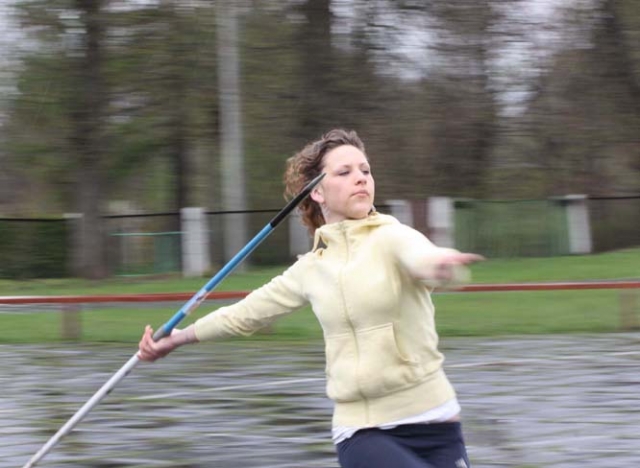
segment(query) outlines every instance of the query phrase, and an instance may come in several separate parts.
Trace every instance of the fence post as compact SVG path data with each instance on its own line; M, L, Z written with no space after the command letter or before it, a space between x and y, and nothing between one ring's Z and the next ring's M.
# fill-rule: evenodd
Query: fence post
M638 290L630 289L622 289L619 293L620 319L620 326L623 331L634 331L640 329L640 321L637 313L640 311L638 297Z
M300 213L296 210L290 214L288 219L289 239L289 253L292 258L294 258L298 255L306 253L311 249L311 238L306 227L302 223Z
M79 304L64 304L62 308L61 333L62 340L72 341L70 340L76 341L80 339L81 333L81 308Z
M592 252L592 246L591 231L587 203L587 195L568 195L560 198L566 208L568 234L569 242L569 252L572 254L587 254Z
M211 267L209 252L208 232L205 212L203 208L195 207L189 207L180 209L181 218L182 262L184 276L201 276L210 271Z
M449 197L430 197L428 201L428 222L430 238L437 246L453 248L455 246L454 217L454 206L453 199Z
M385 204L390 208L390 214L396 218L402 223L412 227L414 226L413 214L412 211L411 204L409 201L400 199L396 199L392 200L388 200Z

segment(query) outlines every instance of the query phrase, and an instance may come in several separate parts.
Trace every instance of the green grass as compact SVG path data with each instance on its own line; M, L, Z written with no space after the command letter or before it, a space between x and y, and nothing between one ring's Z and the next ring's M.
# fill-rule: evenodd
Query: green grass
M591 280L640 278L640 248L636 248L601 254L544 258L501 259L490 260L472 266L474 282L485 283L503 283L565 281L586 281Z
M613 332L621 329L621 290L587 290L583 291L560 291L481 293L438 293L434 295L437 313L438 330L442 336L491 336L525 334ZM473 283L505 283L640 278L640 248L595 255L566 257L488 260L472 267ZM17 281L0 281L0 296L35 295L116 294L127 293L196 292L208 279L184 279L176 276L159 278L140 277L111 279L98 282L83 281L78 279ZM171 307L158 304L105 306L87 305L81 314L82 341L137 342L145 323L156 327L170 318L181 304ZM61 314L57 312L17 312L0 313L0 324L3 330L0 343L20 343L59 341L61 337ZM321 339L321 330L309 308L305 308L277 322L272 329L254 336L260 340L299 341ZM233 274L223 282L217 290L249 290L263 284L286 267L270 267ZM626 290L624 294L635 295L636 302L631 311L640 319L638 307L640 290ZM205 303L193 315L194 320L218 306Z
M73 278L66 279L35 279L22 281L0 280L0 296L45 295L81 295L104 294L142 294L157 293L196 292L207 282L209 278L183 278L179 274L173 275L151 276L116 277L98 281L85 280ZM224 280L216 290L221 291L243 290L258 287L270 278L282 272L286 266L251 269L242 273L234 273Z

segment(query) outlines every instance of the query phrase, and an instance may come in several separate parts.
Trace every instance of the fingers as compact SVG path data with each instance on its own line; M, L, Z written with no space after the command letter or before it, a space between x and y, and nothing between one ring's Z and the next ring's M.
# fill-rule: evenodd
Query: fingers
M161 345L153 340L153 330L148 324L145 329L141 339L139 343L139 347L138 356L141 360L145 361L152 362L163 356L167 354L167 352L163 352Z
M478 254L470 253L464 253L465 259L464 264L473 263L486 260L487 259L483 256Z
M482 255L471 253L455 253L445 259L443 263L447 263L451 265L465 265L477 262L487 260Z
M151 361L150 356L148 350L148 339L151 333L151 327L148 325L146 325L142 336L139 342L139 347L138 356L141 360L146 361Z

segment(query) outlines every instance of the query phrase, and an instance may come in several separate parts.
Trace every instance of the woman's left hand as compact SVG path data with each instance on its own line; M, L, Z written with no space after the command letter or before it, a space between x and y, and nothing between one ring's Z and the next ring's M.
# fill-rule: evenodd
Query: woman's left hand
M434 275L435 279L442 282L447 282L453 280L455 272L454 271L456 266L465 266L476 262L486 260L483 256L478 254L453 251L450 251L443 255L436 264Z

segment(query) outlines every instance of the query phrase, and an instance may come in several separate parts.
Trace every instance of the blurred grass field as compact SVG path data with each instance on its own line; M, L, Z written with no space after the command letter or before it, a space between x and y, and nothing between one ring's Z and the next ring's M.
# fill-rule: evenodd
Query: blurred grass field
M600 290L479 293L435 293L434 299L440 336L492 336L527 334L615 332L630 324L621 322L621 301L625 301L626 313L635 314L636 322L640 319L640 290ZM503 283L640 279L640 247L602 254L564 257L503 259L490 260L472 266L473 283ZM195 292L206 282L206 278L182 278L178 276L163 277L123 277L94 282L75 279L17 281L0 280L0 296L47 295L72 295ZM157 327L170 318L182 304L138 304L103 305L97 304L84 305L81 317L81 340L89 342L137 342L145 323ZM31 343L61 341L61 312L35 305L27 308L0 307L1 343ZM268 331L256 334L252 339L287 341L308 341L322 338L321 330L309 307L277 321ZM216 290L221 291L250 290L263 284L287 267L252 268L230 275ZM221 305L212 302L201 305L187 320L187 324Z

